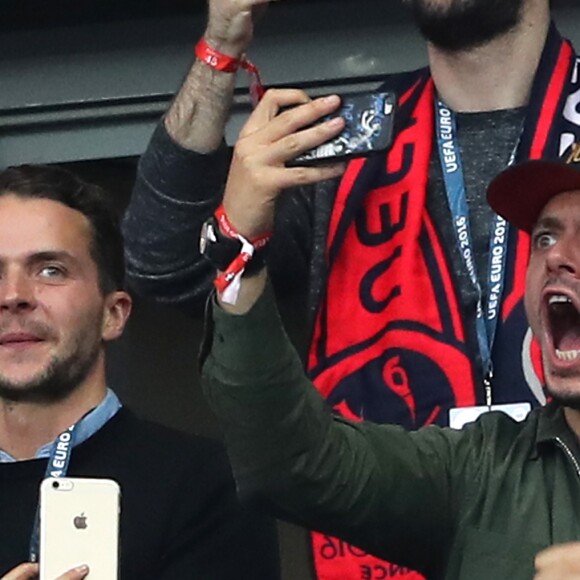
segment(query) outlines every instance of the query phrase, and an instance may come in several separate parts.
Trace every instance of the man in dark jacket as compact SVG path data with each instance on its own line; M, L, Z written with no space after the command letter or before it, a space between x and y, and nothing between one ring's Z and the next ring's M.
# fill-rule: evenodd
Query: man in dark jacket
M571 580L580 574L579 436L580 432L580 143L574 143L561 161L532 161L508 169L492 182L488 196L491 207L511 224L532 236L525 300L530 325L540 345L550 403L519 422L502 412L488 412L462 430L432 426L410 432L398 427L351 421L331 414L307 377L281 326L264 269L240 279L235 301L228 292L218 293L219 304L214 301L203 371L206 393L225 430L232 463L241 496L282 517L338 537L374 555L418 570L432 579L460 580L501 579L528 580L534 576L534 561L538 580ZM282 119L265 120L278 102L292 98L291 92L267 94L250 120L236 150L224 199L227 220L248 241L267 230L273 219L272 201L280 191L275 184L291 178L290 169L281 169L275 161L326 139L340 129L329 124L295 133L292 142L283 137L286 126L303 126L333 103L319 100L299 106ZM279 138L269 145L275 154L257 171L248 154L274 135ZM256 182L246 183L250 173Z
M265 578L279 578L274 524L240 507L225 452L217 442L191 436L139 419L124 407L105 381L105 345L121 335L131 309L131 298L123 288L124 276L123 244L117 217L100 189L83 182L62 168L23 165L0 172L0 522L0 576L12 570L11 578L32 578L34 565L14 569L20 562L38 562L39 538L37 511L40 482L46 477L99 477L117 480L122 492L120 523L120 578L126 580ZM74 580L87 576L87 569L75 572Z

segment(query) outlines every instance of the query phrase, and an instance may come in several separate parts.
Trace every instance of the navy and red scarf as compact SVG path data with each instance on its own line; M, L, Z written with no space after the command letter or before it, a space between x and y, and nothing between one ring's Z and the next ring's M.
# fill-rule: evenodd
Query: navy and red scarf
M476 339L468 319L476 316L462 308L449 254L428 211L426 202L428 174L434 139L434 86L428 68L398 77L399 104L396 139L388 155L350 162L336 195L327 238L328 283L318 311L308 362L309 373L318 389L337 411L349 418L399 424L412 429L433 423L447 425L449 408L484 403L480 372L473 360ZM580 63L570 43L560 37L552 24L535 80L518 151L518 160L556 157L573 142L580 142ZM543 402L539 353L531 337L522 302L529 249L528 235L510 229L506 276L501 309L492 355L494 367L493 393L494 403L529 401L533 405ZM362 566L390 566L325 536L314 535L314 559L320 580L361 578ZM420 578L399 567L394 573L383 577Z

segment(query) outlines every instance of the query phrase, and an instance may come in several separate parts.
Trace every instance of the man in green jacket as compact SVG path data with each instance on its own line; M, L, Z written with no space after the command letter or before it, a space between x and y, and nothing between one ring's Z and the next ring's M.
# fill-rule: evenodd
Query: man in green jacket
M203 366L204 383L209 400L223 424L241 496L281 517L340 538L386 560L417 569L432 579L494 580L511 579L561 580L580 577L580 523L580 171L580 146L574 145L561 162L531 162L508 169L493 182L489 191L490 204L502 217L533 236L527 280L526 308L531 328L541 344L547 390L553 401L519 423L502 412L487 413L460 431L432 426L410 433L398 427L350 421L332 415L308 379L281 326L265 270L221 282L229 288L214 303ZM297 153L330 138L341 129L340 121L312 127L310 123L335 105L331 98L311 101L276 116L279 104L300 99L295 91L275 91L267 95L249 121L236 148L224 199L225 224L230 236L243 236L242 249L270 229L277 193L291 181L316 179L316 172L339 170L326 168L288 169L283 163ZM210 255L228 243L209 235ZM374 578L373 570L361 570L361 578Z

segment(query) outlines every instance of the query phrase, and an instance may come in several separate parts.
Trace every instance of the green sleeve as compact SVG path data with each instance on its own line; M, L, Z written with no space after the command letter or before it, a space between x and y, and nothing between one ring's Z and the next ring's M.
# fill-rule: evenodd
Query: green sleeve
M230 456L241 498L266 508L276 516L343 539L382 558L426 572L441 569L449 552L457 508L454 499L461 496L459 489L464 478L455 476L469 457L462 432L433 427L410 433L399 427L349 422L332 414L307 377L282 328L269 287L250 312L242 316L228 315L215 304L209 322L208 355L202 363L203 384L208 398L223 427Z

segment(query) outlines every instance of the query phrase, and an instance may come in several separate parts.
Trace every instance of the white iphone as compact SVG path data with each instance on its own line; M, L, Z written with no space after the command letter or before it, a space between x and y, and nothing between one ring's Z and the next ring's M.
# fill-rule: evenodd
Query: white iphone
M84 564L88 565L90 570L88 577L92 580L116 580L118 576L119 517L120 513L120 487L115 481L109 479L65 478L48 478L43 481L40 488L40 580L53 580L65 572L77 566Z

